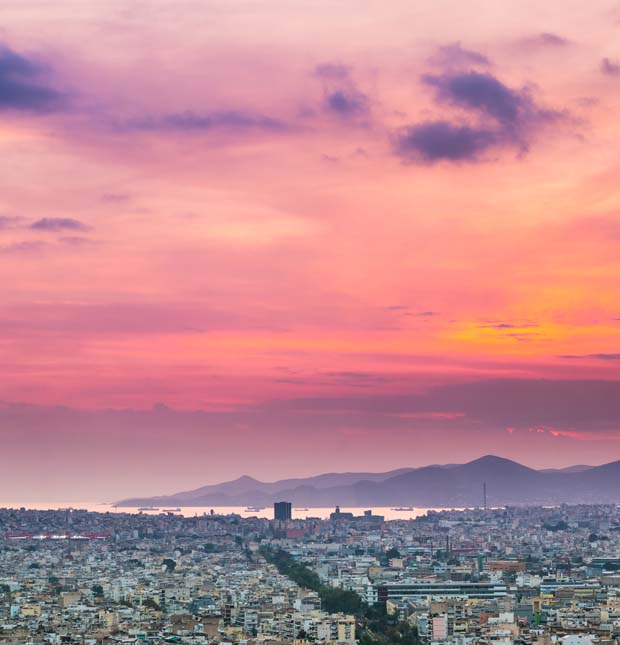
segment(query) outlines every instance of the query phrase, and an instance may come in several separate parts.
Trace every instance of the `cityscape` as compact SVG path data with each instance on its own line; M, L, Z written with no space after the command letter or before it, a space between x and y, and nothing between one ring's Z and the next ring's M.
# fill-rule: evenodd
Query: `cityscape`
M620 0L0 0L0 629L2 645L620 645Z
M328 519L293 520L291 502L275 502L271 519L210 512L187 517L174 512L98 513L73 508L54 510L0 509L1 542L0 561L0 643L260 643L265 645L323 643L359 644L472 643L575 644L614 643L620 635L620 513L618 505L567 505L551 508L533 506L430 511L415 519L386 521L370 509L351 514L336 507Z

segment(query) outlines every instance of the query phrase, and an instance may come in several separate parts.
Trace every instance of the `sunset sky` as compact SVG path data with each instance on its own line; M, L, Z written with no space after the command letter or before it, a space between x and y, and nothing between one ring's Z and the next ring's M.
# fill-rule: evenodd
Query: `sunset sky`
M536 467L605 463L620 457L620 6L617 1L457 0L126 0L3 0L0 12L0 277L0 358L0 500L112 500L125 496L173 492L246 474L267 480L330 471L370 470L465 461L491 452Z

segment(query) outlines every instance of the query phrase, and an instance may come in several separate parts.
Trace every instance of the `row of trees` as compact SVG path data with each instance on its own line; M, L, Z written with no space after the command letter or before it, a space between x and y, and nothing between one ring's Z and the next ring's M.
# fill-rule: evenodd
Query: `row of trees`
M300 586L318 593L324 610L331 613L340 612L357 615L362 606L362 600L358 594L352 591L328 587L323 584L317 574L301 562L296 561L287 551L281 549L273 550L263 546L261 553L265 559L275 565L280 573L287 576Z
M352 591L328 587L323 584L318 575L303 563L295 560L291 554L281 549L274 550L263 546L260 552L267 561L275 565L281 574L285 575L304 588L317 592L322 602L322 608L331 613L342 612L356 616L359 633L359 645L419 645L418 630L406 621L399 621L397 617L388 616L385 606L367 606L359 595ZM398 557L395 552L389 557Z

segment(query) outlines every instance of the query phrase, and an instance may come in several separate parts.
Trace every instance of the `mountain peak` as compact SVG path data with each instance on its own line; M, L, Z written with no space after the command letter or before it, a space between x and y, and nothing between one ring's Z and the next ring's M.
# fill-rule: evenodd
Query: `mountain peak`
M124 500L123 506L156 505L173 503L179 506L237 506L250 505L266 507L279 500L287 500L298 506L321 507L333 505L375 507L407 504L424 508L439 507L464 507L480 505L484 483L486 483L490 504L496 506L511 504L535 504L586 503L594 499L602 503L617 503L620 497L620 461L589 468L576 467L555 471L535 470L512 460L492 454L488 454L466 463L398 470L386 473L337 473L265 483L245 474L234 480L171 496L145 499Z
M507 464L511 464L522 465L517 462L513 460L506 458L490 454L487 454L462 465L477 464L486 465Z
M232 481L235 483L260 483L259 480L247 475L243 475Z

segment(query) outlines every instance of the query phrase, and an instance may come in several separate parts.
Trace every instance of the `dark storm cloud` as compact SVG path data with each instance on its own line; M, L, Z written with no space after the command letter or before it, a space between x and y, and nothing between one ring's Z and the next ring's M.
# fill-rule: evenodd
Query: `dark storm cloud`
M0 45L0 109L9 110L22 110L38 112L52 111L59 108L65 102L62 94L48 86L42 78L45 70L42 66L15 52L6 46Z
M70 230L71 231L86 231L91 228L78 220L70 218L43 218L33 222L29 227L34 230L48 232L54 232Z

